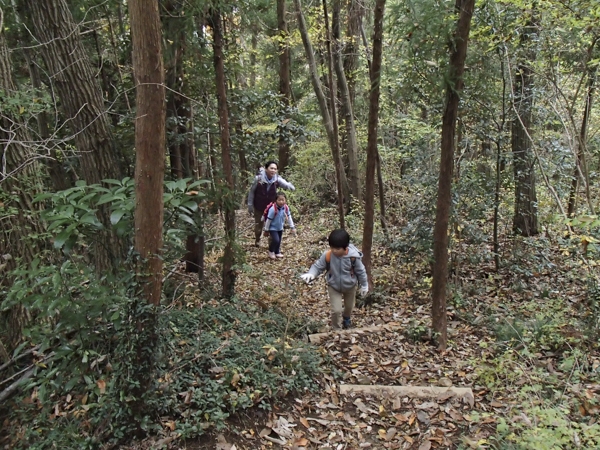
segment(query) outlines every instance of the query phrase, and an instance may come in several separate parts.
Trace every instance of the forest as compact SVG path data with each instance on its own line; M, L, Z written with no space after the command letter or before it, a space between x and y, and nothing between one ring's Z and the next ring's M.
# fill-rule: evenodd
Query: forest
M10 449L384 449L527 450L600 449L600 115L596 100L600 49L600 2L591 0L0 0L0 447ZM342 331L335 326L327 281L300 277L330 248L329 235L334 229L345 229L360 254L355 276L364 265L367 280ZM264 177L280 181L294 224L283 229L280 249L264 236L254 190Z

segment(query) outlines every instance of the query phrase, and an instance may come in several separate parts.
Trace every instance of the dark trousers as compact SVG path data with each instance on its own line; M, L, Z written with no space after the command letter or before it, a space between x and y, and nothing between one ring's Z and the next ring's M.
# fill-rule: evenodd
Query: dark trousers
M270 230L270 235L271 239L269 245L269 251L278 254L280 253L280 249L283 231L278 231Z
M260 240L262 232L263 232L264 222L262 222L263 211L257 210L259 209L254 208L254 225L255 241L257 244Z

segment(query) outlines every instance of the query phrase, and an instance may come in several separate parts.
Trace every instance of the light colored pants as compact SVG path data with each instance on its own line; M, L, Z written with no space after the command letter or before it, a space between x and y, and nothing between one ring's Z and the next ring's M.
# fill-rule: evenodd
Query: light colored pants
M356 286L348 292L342 293L329 286L327 286L332 312L332 327L335 329L342 329L342 317L350 318L352 312L354 308L357 288Z

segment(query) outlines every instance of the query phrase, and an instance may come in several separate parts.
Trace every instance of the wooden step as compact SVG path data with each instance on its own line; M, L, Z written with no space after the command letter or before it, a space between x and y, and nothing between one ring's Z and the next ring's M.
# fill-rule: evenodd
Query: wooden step
M397 322L391 322L381 325L375 325L366 327L358 328L353 328L345 330L336 330L328 332L323 333L319 333L313 334L308 336L309 342L315 344L320 344L323 339L332 336L339 334L343 335L362 334L375 332L382 331L392 331L400 329L404 326Z
M340 395L346 395L352 393L370 395L380 397L393 397L397 396L415 398L437 398L441 397L448 398L454 397L461 398L472 407L474 404L474 397L471 388L465 387L451 387L429 386L397 386L375 385L351 385L343 384L338 386Z

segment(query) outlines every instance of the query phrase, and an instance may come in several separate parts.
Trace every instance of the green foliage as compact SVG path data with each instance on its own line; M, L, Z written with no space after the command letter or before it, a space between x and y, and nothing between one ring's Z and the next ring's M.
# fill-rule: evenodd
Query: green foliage
M113 227L118 235L131 240L133 236L133 217L135 205L134 190L134 180L128 177L121 180L104 180L108 187L100 185L88 185L83 181L78 181L74 187L54 193L39 194L34 201L44 203L46 207L42 217L48 222L48 230L53 236L54 247L60 249L69 254L76 245L85 246L94 240L97 232L108 227ZM208 181L202 180L181 179L181 180L165 182L164 205L165 224L177 227L177 231L185 231L196 232L199 227L198 203L205 195L195 190ZM110 224L102 224L98 217L99 209L108 207L110 212ZM169 235L173 233L173 228L166 228L165 232Z
M430 327L425 324L416 321L412 321L406 329L405 334L408 340L414 342L419 342L425 340L427 340L430 335Z
M323 369L321 358L309 345L292 339L296 334L303 334L305 325L274 310L263 311L243 301L211 301L200 307L193 305L183 309L162 307L158 310L129 296L135 285L131 277L118 280L98 279L85 264L68 261L60 267L35 265L29 270L21 270L15 274L16 282L7 294L3 309L19 304L38 318L26 331L27 342L17 350L16 355L37 342L34 374L11 405L10 417L23 426L14 432L13 448L96 448L102 443L116 443L134 433L159 433L162 428L161 417L169 417L184 437L197 436L214 427L221 428L229 415L243 409L254 407L269 408L273 399L286 394L314 388L317 376ZM145 390L138 382L145 379L148 386Z
M295 154L296 165L288 170L286 179L292 182L301 195L303 209L316 208L320 206L325 206L336 205L337 201L335 185L335 168L330 162L331 157L329 148L327 144L323 142L309 142L302 148L297 150Z
M569 411L559 407L544 408L536 406L525 410L519 415L515 414L512 419L500 418L496 429L497 433L493 440L493 449L503 449L526 450L530 449L549 450L565 450L575 448L598 448L600 444L600 425L596 423L589 425L572 421L568 415Z

